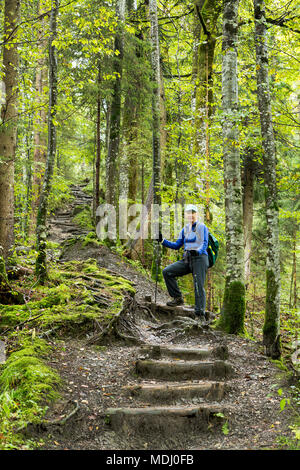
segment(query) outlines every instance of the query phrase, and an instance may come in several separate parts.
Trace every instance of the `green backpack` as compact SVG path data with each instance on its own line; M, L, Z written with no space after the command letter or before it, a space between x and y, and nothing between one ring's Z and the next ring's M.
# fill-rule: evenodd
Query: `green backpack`
M217 239L209 232L208 235L208 245L207 250L209 262L209 268L211 268L215 264L218 254L219 247L219 243ZM197 229L195 228L193 231L194 231Z
M208 245L207 250L209 262L209 268L211 268L215 264L218 254L219 247L219 243L217 239L209 232L208 239Z

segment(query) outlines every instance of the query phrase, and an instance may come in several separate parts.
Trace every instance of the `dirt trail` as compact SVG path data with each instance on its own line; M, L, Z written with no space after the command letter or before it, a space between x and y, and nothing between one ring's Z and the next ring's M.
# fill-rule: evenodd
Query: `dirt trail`
M53 339L54 351L48 363L58 370L63 380L62 397L48 412L47 420L68 418L63 425L48 425L37 435L45 441L41 449L76 449L95 450L128 449L187 449L278 449L277 436L282 435L290 436L288 411L280 412L280 398L277 392L281 379L279 369L266 358L259 343L231 335L225 335L208 327L202 327L190 317L187 309L171 313L158 309L154 314L149 303L145 302L145 295L154 297L154 282L104 246L88 246L82 249L76 244L64 252L63 259L81 259L96 258L98 265L134 281L137 301L134 318L125 319L128 323L133 322L135 334L139 336L139 344L116 340L103 346L89 345L86 337ZM68 227L73 235L76 228L69 226L66 219L56 232L56 240L65 241L69 235L61 227ZM158 302L164 303L168 298L165 291L158 288ZM74 210L74 206L67 209L69 214ZM55 219L50 222L54 230ZM78 187L73 190L79 195Z

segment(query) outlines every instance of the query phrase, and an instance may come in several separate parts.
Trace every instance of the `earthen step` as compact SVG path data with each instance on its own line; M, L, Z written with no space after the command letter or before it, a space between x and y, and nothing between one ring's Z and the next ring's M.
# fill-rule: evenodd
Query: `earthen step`
M209 426L210 431L213 425L219 426L223 424L225 415L227 419L228 410L224 407L218 404L205 404L200 406L176 407L158 407L136 408L113 408L107 409L105 413L106 421L115 432L121 433L125 433L129 431L145 435L151 432L158 432L161 436L168 435L182 434L193 430L202 431L206 431Z
M161 403L174 403L181 399L190 399L203 398L210 401L218 401L223 399L228 388L228 385L223 382L212 382L209 381L197 384L193 383L186 383L154 384L142 384L124 387L125 393L141 400L153 402L158 401Z
M136 372L143 377L148 377L169 380L186 380L208 378L206 379L226 378L233 375L234 371L232 365L222 360L208 361L172 361L162 360L158 361L149 359L150 360L138 360L136 363Z
M209 358L228 359L228 348L226 344L221 344L212 348L194 348L174 347L170 347L158 345L151 345L143 346L140 350L141 354L148 354L150 358L156 359L160 358L164 356L188 360L199 360Z

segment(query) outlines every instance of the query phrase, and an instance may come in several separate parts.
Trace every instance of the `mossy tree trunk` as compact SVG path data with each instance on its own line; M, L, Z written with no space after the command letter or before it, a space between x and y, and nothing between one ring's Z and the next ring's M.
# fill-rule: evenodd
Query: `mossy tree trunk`
M238 0L224 0L223 21L223 36L222 93L223 123L224 182L225 198L226 244L226 281L223 307L220 322L221 328L232 334L244 334L245 299L244 268L243 229L242 204L241 177L239 143L238 120L238 93L237 70L237 46L238 24Z
M4 31L3 38L4 42L3 51L3 85L5 93L1 103L0 110L1 114L0 119L0 217L0 244L3 258L7 259L14 242L14 173L16 144L17 124L17 101L18 53L18 49L16 37L18 29L17 24L19 16L20 0L5 0L4 11Z
M46 250L46 246L47 238L46 229L48 205L48 200L51 188L52 179L55 161L56 147L56 131L55 118L57 110L57 68L56 47L53 43L57 35L57 19L59 4L59 0L52 0L51 4L50 25L49 50L49 99L48 122L48 141L46 165L42 189L41 192L37 218L37 251L38 253L36 261L36 274L39 278L41 284L47 279Z
M267 355L273 358L279 358L281 353L280 340L280 293L279 224L278 220L279 216L276 175L276 152L272 121L271 102L269 86L268 65L267 28L265 13L265 5L263 0L254 0L255 32L256 60L257 89L258 103L260 117L263 152L263 158L265 189L266 218L267 224L267 235L266 239L267 247L266 274L266 295L265 318L263 330L263 341L266 348Z

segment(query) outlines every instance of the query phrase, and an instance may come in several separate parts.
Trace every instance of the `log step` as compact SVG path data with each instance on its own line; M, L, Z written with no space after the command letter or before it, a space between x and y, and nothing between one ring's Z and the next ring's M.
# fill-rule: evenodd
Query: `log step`
M140 350L141 354L147 354L151 358L159 359L164 356L187 360L199 360L209 358L216 358L224 360L228 358L228 348L226 344L221 344L213 348L186 348L170 347L158 345L153 346L151 345L147 346L143 346Z
M188 306L183 305L174 307L166 305L167 304L147 302L147 304L150 308L153 313L159 314L163 314L173 316L182 316L195 318L194 311L194 307Z
M192 430L205 431L215 425L222 425L224 422L224 418L229 411L222 406L217 404L205 405L190 407L162 407L132 408L113 408L107 409L105 413L106 421L114 431L121 433L134 432L146 435L150 432L157 432L162 436L186 433Z
M124 387L125 393L132 396L137 399L153 402L158 401L162 403L174 403L181 399L192 399L203 398L210 401L218 401L222 399L229 387L223 382L205 382L196 384L183 382L175 384L174 383L168 384L143 384Z
M150 360L138 360L136 363L136 372L143 377L148 377L169 380L187 380L207 378L207 379L226 378L233 375L233 367L228 363L222 360L208 361L172 361L162 360L158 361L149 359Z

